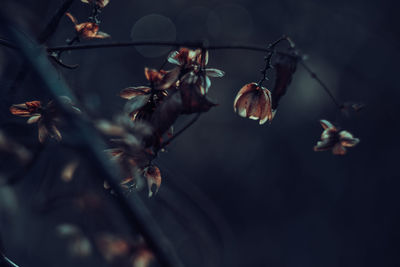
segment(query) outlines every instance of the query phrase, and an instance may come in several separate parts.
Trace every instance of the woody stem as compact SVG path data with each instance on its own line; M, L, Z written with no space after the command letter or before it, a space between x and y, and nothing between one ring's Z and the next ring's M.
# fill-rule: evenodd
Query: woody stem
M304 61L300 61L300 63L303 67L310 75L313 79L317 81L328 95L332 101L337 107L339 109L343 108L342 107L342 103L341 105L337 99L336 99L331 91L328 87L317 75Z
M162 143L161 144L159 150L160 150L168 145L175 139L185 131L191 126L198 120L202 113L200 112L196 114L194 118L190 121L181 129L171 137L167 140Z

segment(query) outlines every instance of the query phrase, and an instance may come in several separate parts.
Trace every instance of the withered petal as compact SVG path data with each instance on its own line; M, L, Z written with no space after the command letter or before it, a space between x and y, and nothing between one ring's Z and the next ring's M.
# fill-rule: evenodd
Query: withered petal
M38 122L41 117L41 116L39 113L38 115L34 115L27 120L28 125L29 124L32 124Z
M74 160L65 165L61 173L61 179L65 182L70 182L72 179L79 164L80 163L76 160Z
M68 12L64 14L76 25L78 24L78 23L77 19L70 13Z
M168 56L168 62L172 64L179 65L183 64L182 63L179 59L178 54L179 56L179 52L178 51L175 51L171 52Z
M347 147L352 147L358 144L360 141L359 139L354 137L350 132L343 130L339 132L340 142L342 146Z
M225 74L225 72L221 70L213 68L207 68L206 70L205 68L206 75L210 77L214 77L219 78L224 76Z
M346 148L341 145L340 143L336 143L333 148L332 151L333 154L336 155L345 155L346 153Z
M49 134L49 133L45 124L42 120L39 120L38 125L38 138L40 143L44 143L47 138Z
M320 123L324 130L325 129L329 129L336 130L336 127L330 122L327 120L324 119L320 120Z
M129 100L128 101L125 105L124 110L128 113L136 112L137 111L143 107L149 102L151 95L149 94L145 94L143 95L138 95Z
M150 93L151 89L150 87L144 86L141 86L137 87L129 87L122 90L121 91L119 94L119 96L125 99L127 99L129 100L139 95L143 95L149 93Z
M60 132L54 123L53 122L50 126L50 128L48 129L50 136L51 137L58 141L59 143L62 139L62 136Z
M110 38L112 36L107 33L100 31L99 30L93 38L102 39L106 38Z
M144 175L147 180L149 195L147 196L152 197L153 195L152 186L155 185L156 185L156 189L154 193L157 193L161 184L161 173L158 167L154 165L151 165L145 169Z
M126 132L124 128L120 126L110 122L106 120L98 120L95 125L98 130L107 135L117 136L121 136L125 134Z

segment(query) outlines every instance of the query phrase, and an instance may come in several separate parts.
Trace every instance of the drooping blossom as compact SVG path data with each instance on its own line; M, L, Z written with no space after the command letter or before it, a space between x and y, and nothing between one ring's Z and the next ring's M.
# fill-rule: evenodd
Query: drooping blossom
M318 141L316 146L314 146L314 151L323 151L332 149L332 153L336 155L342 155L346 154L346 147L352 147L358 144L360 141L359 139L354 137L350 132L336 128L332 123L326 120L319 120L324 130L322 133L320 142Z
M249 83L242 87L238 93L234 101L234 110L239 116L249 118L255 120L259 120L259 124L264 124L267 120L272 120L271 98L271 94L269 90L263 87L261 87L256 83Z

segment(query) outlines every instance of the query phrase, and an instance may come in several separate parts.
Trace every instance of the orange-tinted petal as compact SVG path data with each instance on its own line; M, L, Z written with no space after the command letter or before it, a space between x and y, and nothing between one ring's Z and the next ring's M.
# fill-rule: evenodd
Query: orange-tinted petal
M156 187L154 194L155 193L157 193L161 184L161 174L159 169L157 166L151 165L145 169L144 175L147 180L148 187L149 193L149 197L153 196L153 192L152 188L154 184Z
M352 147L358 144L360 141L358 138L354 138L354 137L350 132L342 130L342 131L339 132L340 142L342 146L348 147Z
M328 121L323 119L324 120L320 120L320 123L324 130L325 129L331 129L336 130L336 128L332 123Z
M143 95L149 93L151 90L151 88L144 86L140 86L138 87L129 87L122 90L121 91L119 95L123 98L128 100L133 98L134 97L139 95Z
M345 155L346 153L346 148L344 147L339 143L335 144L332 150L333 154L336 155Z
M78 23L77 19L70 13L68 12L64 14L76 25L78 24Z

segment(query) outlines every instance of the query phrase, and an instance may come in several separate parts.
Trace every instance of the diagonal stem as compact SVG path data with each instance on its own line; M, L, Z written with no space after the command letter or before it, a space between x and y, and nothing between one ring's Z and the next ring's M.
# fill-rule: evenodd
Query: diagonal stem
M342 106L339 102L334 96L330 89L328 87L317 75L302 59L300 62L300 63L303 67L310 75L313 79L317 81L328 95L336 106L337 106L338 110L342 108Z

